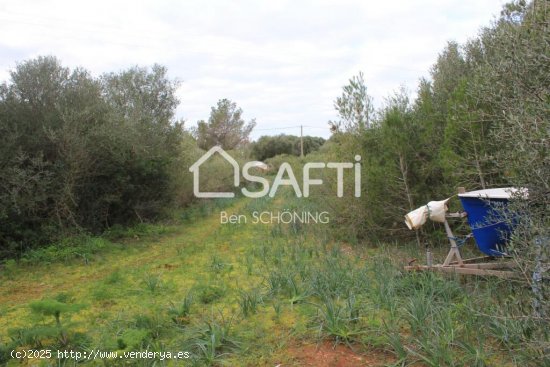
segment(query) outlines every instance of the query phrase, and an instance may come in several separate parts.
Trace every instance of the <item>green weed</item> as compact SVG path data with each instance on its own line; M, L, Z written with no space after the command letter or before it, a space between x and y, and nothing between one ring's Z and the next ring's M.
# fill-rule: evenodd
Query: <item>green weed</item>
M221 321L212 320L206 321L192 330L191 334L186 343L187 346L191 351L195 359L205 363L209 366L220 363L224 357L226 357L237 350L240 344L231 336L231 323L222 319Z
M210 266L210 270L217 274L221 274L230 272L233 268L233 266L229 263L224 262L218 255L214 255L211 257Z
M149 273L147 274L146 274L143 280L143 283L147 290L154 294L160 291L160 290L163 286L163 282L161 276L156 274Z
M21 256L21 263L26 264L47 263L64 262L78 258L82 258L85 264L89 263L93 255L116 246L107 239L102 237L94 237L86 235L69 237L59 242L46 247L30 250Z
M222 298L226 293L226 288L221 286L209 284L205 285L201 284L196 286L194 290L195 294L196 294L199 301L204 304L209 304L214 302Z
M354 312L344 305L327 297L319 307L318 305L318 310L317 323L319 323L319 335L326 335L334 339L336 343L344 342L348 344L364 332L357 326L358 318L353 317L351 316Z
M161 335L167 328L163 318L162 318L160 313L156 313L150 314L139 314L135 317L134 326L137 329L141 330L145 330L149 333L147 334L154 339L158 339Z
M0 266L1 274L4 274L7 279L13 280L18 273L18 268L17 263L14 259L10 259L8 260L7 260Z
M173 322L178 325L184 325L189 323L189 317L194 300L192 292L188 292L187 294L181 302L177 304L172 303L170 304L168 312Z
M75 325L69 322L68 315L82 310L85 306L81 304L74 304L66 303L69 297L64 294L60 294L56 299L46 299L32 302L28 305L34 314L46 317L52 317L53 321L36 324L31 328L22 328L9 331L12 339L17 345L32 345L40 348L49 346L56 347L65 347L72 346L76 348L83 346L89 342L89 338L83 333L73 331L72 329ZM62 323L62 315L66 315L67 320Z
M249 291L241 291L240 293L238 302L242 313L244 317L246 317L257 312L258 305L262 303L262 298L260 293L257 289L253 289Z

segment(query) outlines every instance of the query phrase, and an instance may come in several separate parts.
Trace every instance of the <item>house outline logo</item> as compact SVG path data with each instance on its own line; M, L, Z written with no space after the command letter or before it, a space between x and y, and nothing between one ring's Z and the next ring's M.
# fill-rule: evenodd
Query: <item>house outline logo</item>
M221 146L214 146L196 161L188 170L193 173L193 190L195 197L202 198L232 198L236 195L232 192L200 192L199 183L199 174L200 166L207 161L210 157L216 153L218 153L227 161L232 165L234 173L234 186L238 187L240 183L240 168L238 163L233 157L223 150Z

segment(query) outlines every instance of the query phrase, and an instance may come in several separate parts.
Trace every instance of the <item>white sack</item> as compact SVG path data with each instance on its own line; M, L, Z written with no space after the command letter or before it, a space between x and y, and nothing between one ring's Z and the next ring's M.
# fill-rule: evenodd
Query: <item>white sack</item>
M420 228L426 222L428 215L428 210L427 206L423 206L419 208L418 208L413 211L412 211L405 216L405 222L408 228L411 230Z
M440 222L445 222L445 214L448 210L447 203L450 198L444 200L438 201L432 201L427 204L412 211L405 216L405 222L407 226L410 230L417 229L424 225L428 217L433 221Z
M447 199L439 201L432 201L427 204L427 205L429 212L429 218L433 221L440 222L444 222L445 220L445 214L448 210L447 203L450 198Z

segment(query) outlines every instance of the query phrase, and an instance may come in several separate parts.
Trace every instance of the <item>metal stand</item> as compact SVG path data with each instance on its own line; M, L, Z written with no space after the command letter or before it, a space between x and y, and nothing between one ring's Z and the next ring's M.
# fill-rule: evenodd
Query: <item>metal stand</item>
M496 276L502 278L509 278L518 277L517 273L511 270L516 266L512 261L502 261L489 256L480 257L468 259L462 259L455 237L446 219L444 225L450 244L450 249L443 264L432 265L430 260L431 254L428 250L427 259L428 265L419 265L405 266L405 270L410 271L424 271L428 270L459 274L485 276ZM466 213L451 213L446 215L446 218L462 218L466 217ZM490 262L478 262L481 261L488 261L493 260ZM505 270L495 270L497 269L507 269Z
M453 257L457 259L456 262L459 266L463 266L465 264L464 263L460 254L460 252L454 236L446 219L444 222L444 226L451 245L451 248L443 264L443 266L450 266L453 261Z

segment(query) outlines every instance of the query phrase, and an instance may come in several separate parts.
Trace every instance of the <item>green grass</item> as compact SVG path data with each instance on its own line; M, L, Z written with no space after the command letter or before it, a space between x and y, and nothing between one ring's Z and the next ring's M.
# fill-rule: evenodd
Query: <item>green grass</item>
M64 245L28 255L27 260L7 263L0 278L0 364L19 365L5 352L15 348L72 348L76 350L102 349L108 351L189 351L192 355L188 365L295 365L297 356L288 352L289 348L303 342L315 343L325 340L348 347L356 353L385 352L395 366L491 366L536 365L530 351L519 348L533 337L534 326L509 316L525 312L519 298L525 290L512 284L487 279L443 277L433 273L403 273L394 246L345 254L338 243L329 242L326 232L312 226L270 225L219 225L219 208L236 213L246 213L250 210L275 210L298 206L300 201L285 198L256 200L240 199L227 203L211 202L202 208L193 206L180 222L161 226L147 225L125 230L119 228L100 238L87 237L80 239L75 247ZM153 361L132 361L136 365L152 365ZM75 252L88 254L85 262ZM156 362L162 365L178 365L172 362Z

